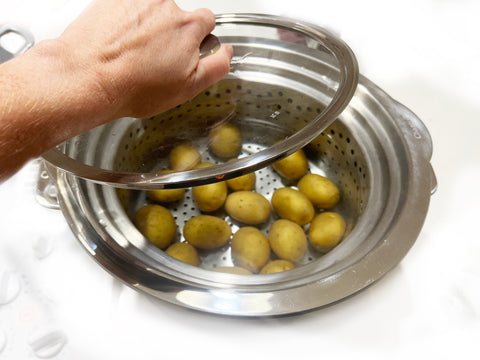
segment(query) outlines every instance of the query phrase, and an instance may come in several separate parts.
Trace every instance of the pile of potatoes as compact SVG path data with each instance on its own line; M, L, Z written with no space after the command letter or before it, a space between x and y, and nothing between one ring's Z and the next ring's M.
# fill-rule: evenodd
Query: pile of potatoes
M169 203L180 201L184 197L185 189L166 189L146 192L150 203L138 209L135 215L134 222L139 231L152 243L173 257L194 266L199 266L201 262L198 251L217 249L230 242L231 254L234 266L228 267L218 267L211 270L240 274L267 274L293 269L306 252L309 243L318 252L325 253L334 248L343 238L346 227L345 221L341 215L331 210L340 200L340 192L336 185L324 176L310 172L307 157L302 149L273 164L273 168L282 178L297 186L286 186L278 188L274 191L270 200L255 191L256 175L252 173L220 182L193 187L192 192L193 198L202 214L188 220L181 231L185 241L175 242L178 229L175 220L168 207ZM210 133L209 150L213 155L226 161L236 158L240 153L242 144L240 131L235 125L227 123L213 129ZM178 145L169 154L169 168L163 171L180 171L212 166L212 163L203 162L199 151L190 145ZM223 217L215 216L221 210L239 225L239 229L233 234L231 226ZM273 219L266 234L258 228L262 225L267 224Z

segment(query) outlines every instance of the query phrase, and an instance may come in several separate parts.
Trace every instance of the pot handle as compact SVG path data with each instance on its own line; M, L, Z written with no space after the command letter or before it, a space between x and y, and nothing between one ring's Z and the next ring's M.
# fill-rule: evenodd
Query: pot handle
M425 159L429 167L431 175L431 194L435 193L438 187L438 184L436 176L430 161L433 153L433 142L430 134L424 123L420 119L418 116L409 109L397 101L393 100L392 103L392 110L395 112L396 118L402 120L401 124L402 130L408 142L411 142L414 146L410 148L418 149Z
M18 26L14 25L5 25L0 28L0 63L7 61L21 54L30 48L34 45L34 38L32 34L28 30ZM16 34L24 42L20 45L18 45L16 50L12 51L6 49L2 43L2 37L3 37L11 33Z
M219 49L221 45L219 40L215 35L211 34L208 34L203 40L200 45L200 59L201 59L209 55L214 53Z

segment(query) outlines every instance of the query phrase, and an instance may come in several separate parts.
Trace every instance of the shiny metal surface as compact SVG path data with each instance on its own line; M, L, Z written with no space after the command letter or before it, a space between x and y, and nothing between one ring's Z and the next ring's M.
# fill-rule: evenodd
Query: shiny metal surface
M214 35L212 34L208 34L204 39L200 45L200 56L199 54L200 59L201 59L211 54L212 54L219 49L221 44L220 43L219 39Z
M302 124L282 110L282 116L278 117L274 108L253 120L259 130L258 134L267 133L276 143L258 139L262 149L232 162L219 163L215 166L196 170L163 174L158 173L159 166L145 167L117 166L114 157L121 149L120 144L127 146L129 154L137 159L135 163L139 166L143 164L147 151L151 157L162 158L162 153L157 149L166 149L178 140L178 136L184 132L186 138L202 141L204 134L192 132L190 128L207 129L228 118L233 110L240 126L252 122L245 111L252 103L244 93L238 93L236 97L211 91L223 98L230 96L230 106L223 106L211 115L211 108L205 114L204 122L186 123L171 115L167 119L170 132L178 135L170 142L162 143L161 136L147 149L140 150L122 142L128 134L141 136L147 131L145 123L165 120L161 116L150 119L139 119L123 118L70 140L62 145L47 152L43 156L48 162L72 174L99 183L132 189L172 188L203 184L233 177L262 168L283 156L289 155L310 142L338 116L353 96L358 80L358 67L353 53L344 42L320 27L277 16L248 14L225 14L217 16L217 25L214 34L222 43L233 44L235 53L227 83L235 80L247 85L266 89L275 85L282 89L275 92L265 90L265 94L255 91L259 97L286 92L295 92L297 98L303 98ZM275 127L283 116L283 127L288 131L280 134L274 139L268 134L270 128ZM322 103L321 111L307 114L308 102ZM287 97L274 100L288 106ZM150 126L149 131L154 131L155 126ZM208 120L208 116L213 116L213 121ZM203 101L196 98L197 104ZM182 107L189 107L189 102Z
M239 316L268 316L297 313L331 304L357 292L378 280L397 264L406 254L414 243L422 227L428 208L432 191L436 188L436 180L430 162L432 143L428 132L421 121L409 110L395 101L367 79L360 76L359 85L351 102L339 118L309 145L314 155L310 157L311 162L338 182L347 205L342 211L348 213L349 231L344 240L331 252L308 261L294 270L270 275L237 275L220 273L187 265L170 257L149 243L132 224L124 199L115 188L87 181L50 167L49 171L56 175L61 208L72 230L89 254L109 272L134 288L178 305L206 312Z
M0 63L4 62L12 58L21 54L30 48L34 43L34 37L29 30L26 29L17 25L8 24L0 27ZM2 37L8 36L8 34L16 34L21 40L19 44L18 39L12 45L12 49L7 49L2 43Z

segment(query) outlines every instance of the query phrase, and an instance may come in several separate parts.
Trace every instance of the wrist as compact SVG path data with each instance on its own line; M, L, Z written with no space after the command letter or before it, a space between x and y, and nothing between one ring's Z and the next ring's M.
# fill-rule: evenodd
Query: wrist
M39 83L51 100L60 105L60 118L69 123L69 130L78 134L112 119L117 110L115 98L106 85L108 77L103 70L101 64L81 51L77 51L77 47L57 39L41 41L32 50L32 56L39 65Z
M12 170L30 159L37 157L47 150L72 137L115 118L115 105L99 84L95 72L84 66L75 53L56 40L47 40L39 43L21 56L0 65L0 92L2 96L0 103L0 181L7 171L1 171L2 167ZM10 158L4 155L10 153Z

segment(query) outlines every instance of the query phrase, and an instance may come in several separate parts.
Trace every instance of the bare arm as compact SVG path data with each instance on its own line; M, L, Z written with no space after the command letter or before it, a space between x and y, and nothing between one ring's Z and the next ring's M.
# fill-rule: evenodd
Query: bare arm
M209 10L201 9L191 13L180 10L172 0L96 0L71 24L59 38L41 42L19 57L0 65L0 183L9 177L26 162L65 140L106 122L125 116L144 117L159 113L186 101L227 74L232 53L231 47L224 46L214 54L199 60L199 47L202 40L215 26L215 17Z

